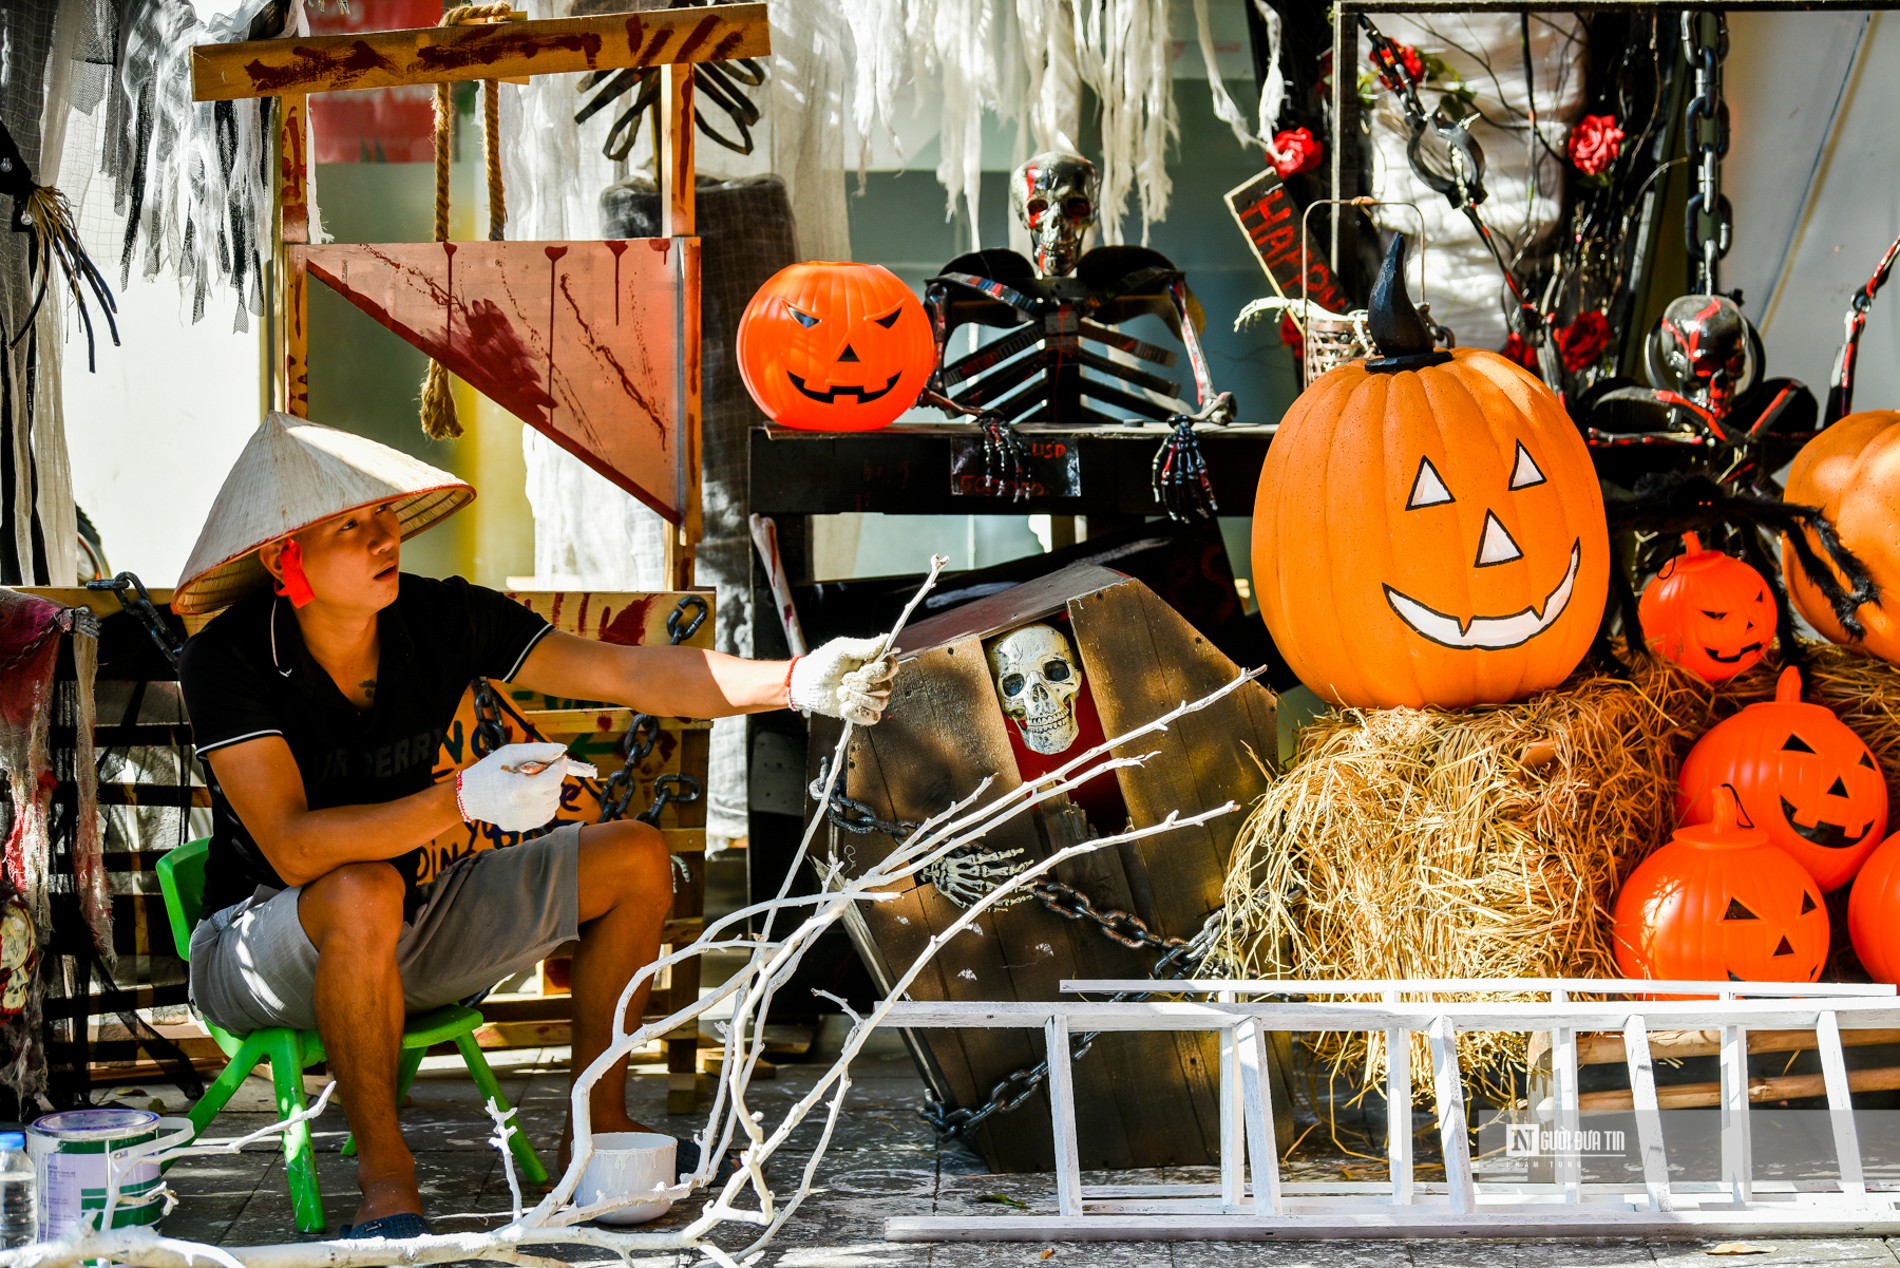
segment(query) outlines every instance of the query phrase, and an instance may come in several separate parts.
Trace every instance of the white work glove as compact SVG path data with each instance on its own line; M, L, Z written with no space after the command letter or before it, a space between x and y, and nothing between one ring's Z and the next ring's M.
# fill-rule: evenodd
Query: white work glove
M456 803L464 821L489 823L508 832L524 832L543 826L555 817L560 807L563 782L571 770L564 746L555 742L506 744L456 774Z
M879 653L884 641L881 637L835 639L794 661L788 680L788 707L846 720L861 727L876 724L889 701L891 680L898 669L894 658Z

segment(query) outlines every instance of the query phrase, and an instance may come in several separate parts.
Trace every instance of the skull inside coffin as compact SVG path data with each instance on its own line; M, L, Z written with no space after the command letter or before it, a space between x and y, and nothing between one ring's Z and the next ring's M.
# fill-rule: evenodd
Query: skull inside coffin
M975 793L986 803L1013 796L1103 743L1232 682L1238 669L1173 609L1131 576L1092 564L1079 564L924 617L902 631L890 708L877 726L854 731L844 751L843 795L822 850L850 874L861 874L899 848L899 837L840 826L866 812L881 822L916 823ZM891 887L887 898L846 916L847 931L874 981L888 988L928 950L932 957L907 988L910 998L984 1001L1064 999L1063 981L1151 978L1160 952L1033 901L988 907L965 932L931 944L1006 878L1090 838L1155 826L1183 808L1251 804L1267 787L1257 756L1277 747L1274 700L1264 685L1247 683L1203 709L1133 742L1128 757L1143 756L1001 820L943 867ZM1212 1033L1103 1034L1073 1067L1078 1157L1087 1168L1201 1165L1217 1157L1220 1135L1216 1098L1220 1053ZM1047 877L1071 886L1097 913L1126 912L1161 938L1191 938L1220 903L1226 865L1244 815L1229 815L1069 857ZM933 1094L945 1105L976 1109L1008 1075L1042 1060L1043 1039L1010 1028L915 1031L914 1053ZM1021 1110L990 1116L964 1136L992 1171L1047 1170L1054 1162L1045 1101L1034 1091ZM837 728L814 720L810 777L835 749ZM1274 1092L1276 1114L1291 1140L1290 1098Z
M996 643L988 654L1001 708L1019 729L1026 746L1041 755L1066 752L1077 740L1076 698L1083 681L1083 669L1066 635L1048 624L1035 624L1018 629Z

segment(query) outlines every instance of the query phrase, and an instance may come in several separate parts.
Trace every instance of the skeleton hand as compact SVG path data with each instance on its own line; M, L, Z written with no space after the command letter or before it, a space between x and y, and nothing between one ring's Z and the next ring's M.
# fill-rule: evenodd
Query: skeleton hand
M949 854L926 866L918 874L921 880L937 889L945 899L960 908L967 908L997 887L997 883L1009 879L1020 869L1001 865L1004 861L1022 854L1021 848L998 852L982 851ZM995 905L1001 908L1028 900L1032 895L1025 890L1007 897Z

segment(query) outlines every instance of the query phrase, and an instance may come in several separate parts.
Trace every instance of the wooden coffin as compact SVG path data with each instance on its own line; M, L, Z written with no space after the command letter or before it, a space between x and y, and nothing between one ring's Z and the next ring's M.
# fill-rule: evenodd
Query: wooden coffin
M997 797L1109 736L1121 734L1230 681L1239 670L1140 582L1106 568L1084 564L1005 590L921 622L904 633L892 702L881 724L855 732L843 781L844 792L886 821L923 820L992 774ZM1249 803L1263 791L1276 742L1275 700L1269 689L1254 683L1128 748L1158 755L1007 823L982 844L987 851L1022 849L1021 860L1039 859L1080 840L1236 801L1244 809L1211 822L1081 856L1059 867L1056 878L1085 892L1096 908L1129 910L1159 934L1191 938L1218 904L1227 860ZM1212 1034L1103 1035L1074 1067L1080 1160L1090 1170L1206 1164L1218 1154L1218 1049ZM1160 952L1120 945L1087 921L1072 921L1032 901L989 911L975 928L944 948L913 985L910 998L936 1000L1038 1000L1058 998L1062 978L1149 977ZM1035 754L1004 711L988 662L987 649L1014 631L1038 623L1067 632L1081 669L1082 687L1075 700L1079 736L1060 754ZM950 1106L980 1107L1005 1076L1041 1061L1040 1037L1004 1030L926 1030L906 1037L935 1097ZM912 964L925 941L960 915L961 909L931 884L909 881L899 901L861 905L849 932L876 981L885 989ZM1048 1170L1053 1160L1046 1093L1039 1089L1016 1110L991 1116L968 1137L993 1171ZM859 835L828 825L830 850L853 875L885 856L894 844L886 834ZM814 734L813 763L835 748L836 730ZM1291 1105L1282 1085L1275 1107Z

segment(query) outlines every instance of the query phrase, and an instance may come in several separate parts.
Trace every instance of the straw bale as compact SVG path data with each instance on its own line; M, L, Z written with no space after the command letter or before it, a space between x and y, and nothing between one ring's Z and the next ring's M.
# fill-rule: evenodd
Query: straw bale
M1674 828L1674 794L1681 758L1710 725L1749 703L1772 697L1777 668L1764 665L1717 689L1663 661L1641 663L1631 679L1589 674L1518 704L1467 710L1335 710L1316 719L1301 734L1296 759L1255 805L1235 845L1225 886L1223 925L1203 976L1337 978L1501 978L1551 976L1615 976L1608 921L1618 883ZM1809 699L1830 705L1867 741L1886 772L1896 808L1900 801L1900 669L1832 646L1808 647ZM1522 1067L1524 1037L1460 1035L1461 1061L1480 1094L1503 1095L1510 1070ZM1371 1086L1384 1077L1383 1041L1322 1034L1308 1039L1322 1059ZM1414 1070L1431 1068L1422 1037L1413 1053Z

